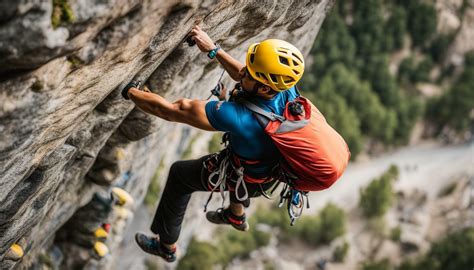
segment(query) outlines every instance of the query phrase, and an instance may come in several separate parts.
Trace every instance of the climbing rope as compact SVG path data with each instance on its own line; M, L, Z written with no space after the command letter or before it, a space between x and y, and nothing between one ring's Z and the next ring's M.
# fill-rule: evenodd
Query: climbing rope
M216 86L211 90L211 94L209 96L206 100L209 100L213 95L219 97L223 88L223 83L222 85L221 80L225 72L225 69L223 69Z

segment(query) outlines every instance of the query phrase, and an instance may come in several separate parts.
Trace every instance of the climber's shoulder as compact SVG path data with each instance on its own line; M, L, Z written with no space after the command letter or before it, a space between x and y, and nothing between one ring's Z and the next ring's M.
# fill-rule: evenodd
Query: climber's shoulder
M252 117L252 114L245 107L245 106L237 102L231 101L209 101L206 105L206 114L209 121L212 126L216 129L220 131L228 132L236 131L244 128L249 119L246 118Z

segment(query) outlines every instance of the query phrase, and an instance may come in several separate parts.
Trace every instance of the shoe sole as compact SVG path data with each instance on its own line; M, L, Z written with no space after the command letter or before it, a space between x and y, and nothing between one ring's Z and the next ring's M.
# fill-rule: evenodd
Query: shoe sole
M247 223L246 222L244 228L238 227L236 227L238 226L231 223L230 225L234 228L240 231L244 231L245 232L249 230L249 224Z
M223 221L221 219L217 220L215 220L211 218L207 215L206 214L206 219L211 223L218 225L230 225L237 230L242 231L248 231L250 226L249 226L248 222L243 223L245 224L240 225L236 225L232 223ZM242 226L244 227L239 227Z
M140 248L143 251L148 254L149 254L160 257L161 258L165 261L169 263L176 261L176 257L175 255L175 259L171 260L166 259L165 257L161 256L161 254L153 252L148 251L143 248L139 241L138 237L139 233L136 233L134 238L137 244Z

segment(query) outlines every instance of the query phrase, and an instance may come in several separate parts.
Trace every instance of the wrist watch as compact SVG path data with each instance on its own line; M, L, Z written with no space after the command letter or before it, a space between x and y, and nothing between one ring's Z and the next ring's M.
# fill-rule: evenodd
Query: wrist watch
M218 50L220 50L221 49L219 44L216 43L215 46L217 47L208 52L207 56L211 59L214 59L216 57Z

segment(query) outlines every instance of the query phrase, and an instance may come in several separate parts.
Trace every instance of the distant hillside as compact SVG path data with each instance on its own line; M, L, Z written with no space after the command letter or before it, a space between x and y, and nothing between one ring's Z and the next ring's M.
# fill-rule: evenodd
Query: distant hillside
M429 119L431 128L426 131L424 136L436 136L443 130L454 130L454 134L462 133L465 139L472 119L467 116L473 107L474 98L468 89L472 89L474 85L468 74L470 67L466 69L467 74L459 76L462 72L464 55L474 45L461 45L464 36L471 36L474 30L472 26L473 10L466 1L439 1L435 3L428 1L391 0L387 1L368 0L366 1L340 1L325 21L311 51L311 58L301 86L305 95L309 96L323 113L327 119L344 137L348 143L354 158L363 151L372 152L377 149L383 149L408 143L414 127L419 120ZM440 89L444 89L445 93L439 99Z

